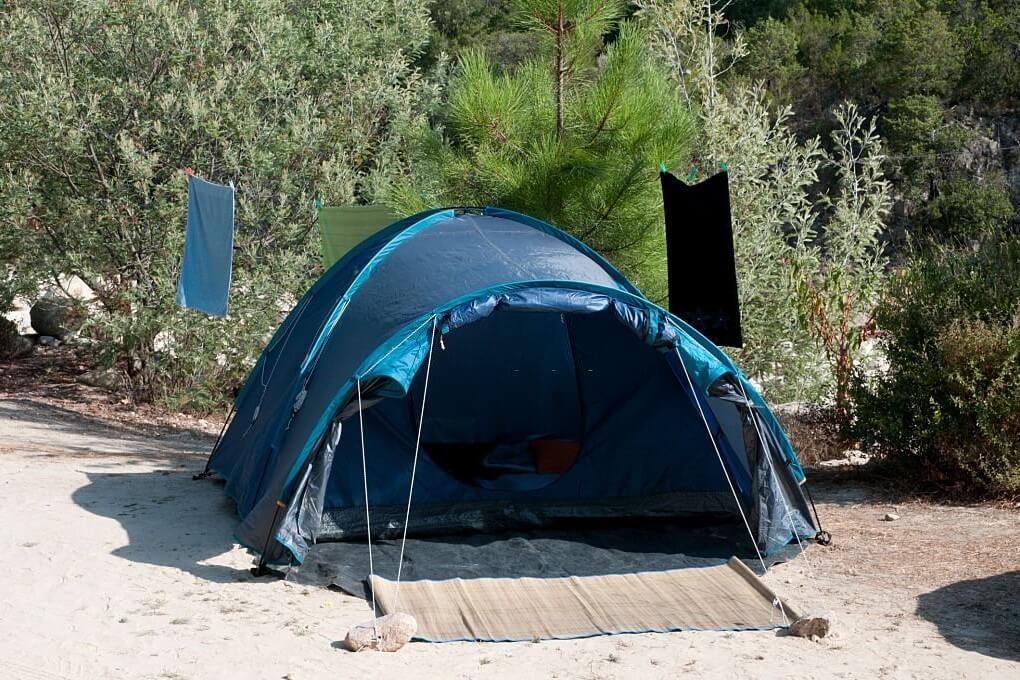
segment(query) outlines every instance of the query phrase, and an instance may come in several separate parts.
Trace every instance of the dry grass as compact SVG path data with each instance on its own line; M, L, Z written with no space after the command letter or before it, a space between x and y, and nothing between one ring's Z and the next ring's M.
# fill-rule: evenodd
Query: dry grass
M13 361L0 360L0 398L33 400L54 407L146 434L158 434L187 432L198 436L218 433L225 413L202 418L193 414L175 413L155 404L137 403L128 391L115 392L82 384L79 378L95 365L95 359L87 349L76 346L63 345L50 348L37 347L33 354Z
M808 470L822 523L833 536L832 546L814 551L819 558L830 561L831 573L874 574L887 584L921 588L943 585L978 575L995 574L1020 568L1020 533L1014 530L1020 515L1016 508L994 503L944 504L945 499L910 493L895 485L883 488L861 483L861 475L852 470L834 471ZM887 512L901 517L895 521L882 521Z
M852 448L837 432L832 413L827 409L819 407L807 407L796 412L777 412L776 415L790 440L801 463L806 466L842 457L847 449Z

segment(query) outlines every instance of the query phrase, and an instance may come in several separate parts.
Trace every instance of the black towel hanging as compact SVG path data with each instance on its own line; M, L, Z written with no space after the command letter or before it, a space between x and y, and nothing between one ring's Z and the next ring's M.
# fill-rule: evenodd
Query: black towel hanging
M743 347L727 173L723 171L697 184L689 185L667 172L660 172L665 218L669 303L670 311L691 325L717 345Z

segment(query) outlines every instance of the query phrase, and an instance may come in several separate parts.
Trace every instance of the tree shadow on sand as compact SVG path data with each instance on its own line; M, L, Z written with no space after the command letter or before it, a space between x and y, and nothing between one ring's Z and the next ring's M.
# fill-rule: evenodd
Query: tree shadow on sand
M1020 599L1020 571L1012 571L984 578L957 582L922 595L918 599L917 614L935 625L946 640L959 648L1011 661L1020 661Z
M103 454L116 455L130 455L138 461L193 455L206 456L215 439L207 433L192 429L162 426L153 426L145 429L128 423L113 423L56 405L42 403L26 399L0 399L0 419L8 425L7 439L10 446L38 450L54 449L62 453L89 455Z
M75 503L96 515L116 519L128 534L128 544L113 550L111 554L135 562L175 568L207 580L221 583L254 580L249 571L205 562L231 550L235 546L232 533L238 521L233 502L224 496L221 486L206 480L192 481L193 469L182 470L174 469L139 472L86 472L89 482L71 494Z

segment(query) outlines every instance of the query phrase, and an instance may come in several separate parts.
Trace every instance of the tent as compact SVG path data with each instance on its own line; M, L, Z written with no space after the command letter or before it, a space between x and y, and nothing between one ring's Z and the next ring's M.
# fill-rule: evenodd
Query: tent
M234 415L210 457L206 471L221 475L242 519L236 537L266 564L299 564L318 541L454 532L523 530L589 521L689 521L692 527L727 518L751 535L760 557L817 533L802 491L803 471L775 416L726 355L683 321L646 299L622 274L586 245L548 224L506 209L433 209L402 220L368 238L327 271L294 308L272 338L237 397Z

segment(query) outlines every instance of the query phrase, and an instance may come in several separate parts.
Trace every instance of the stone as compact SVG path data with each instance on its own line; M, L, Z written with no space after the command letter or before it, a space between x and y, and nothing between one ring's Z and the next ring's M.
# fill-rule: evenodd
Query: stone
M72 334L80 328L83 319L75 302L71 299L52 292L47 294L31 306L30 316L33 329L42 336L64 337Z
M51 336L45 335L40 335L37 340L38 344L47 347L54 347L59 345L60 341L56 338Z
M15 323L20 335L28 335L34 332L31 325L30 315L31 301L27 298L22 296L18 296L13 299L11 307L3 316Z
M104 369L98 368L79 375L76 379L82 383L91 386L111 390L117 390L122 386L123 382L120 375L115 369L111 368Z
M810 402L802 401L794 401L776 405L772 407L772 412L778 416L786 416L792 418L804 418L811 415L812 409L815 408Z
M60 276L58 285L51 285L41 290L38 299L31 307L29 314L32 327L39 335L50 336L62 339L77 332L83 324L91 303L95 300L95 293L77 276Z
M898 520L901 517L897 514L893 513L886 513L883 518L883 521L887 521L889 522Z
M811 639L817 639L825 637L828 633L830 629L830 623L828 619L820 617L803 617L789 625L788 634L795 637L799 637Z
M819 462L818 465L822 467L855 467L865 465L871 461L872 456L862 451L854 449L849 449L844 452L843 456L829 460Z
M417 623L414 617L405 613L397 612L377 618L371 622L357 625L350 629L342 644L343 648L354 652L368 650L391 652L397 651L405 645L417 631Z
M177 357L175 350L177 343L174 333L168 330L164 330L157 333L153 339L153 350L158 353L164 353L172 357Z

